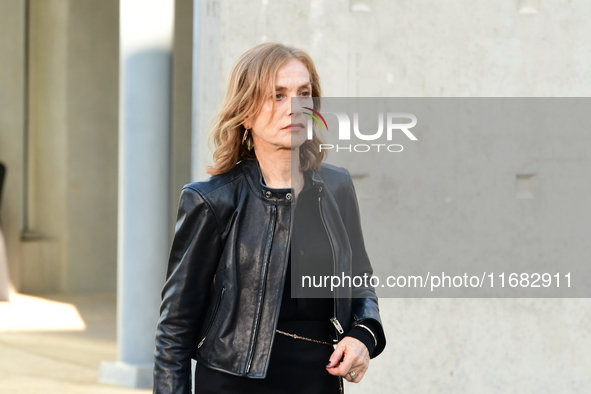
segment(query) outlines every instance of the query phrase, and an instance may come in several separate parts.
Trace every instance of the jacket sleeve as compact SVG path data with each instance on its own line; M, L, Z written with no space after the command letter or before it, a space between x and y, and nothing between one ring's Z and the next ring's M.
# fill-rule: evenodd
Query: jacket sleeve
M365 273L369 278L374 273L366 251L361 224L359 207L353 182L348 172L347 173L348 184L344 196L344 206L341 215L344 224L346 228L352 252L352 269L353 275L362 277ZM373 287L369 286L367 287L354 287L352 301L353 327L357 324L363 324L364 321L371 321L371 325L364 325L374 328L373 332L377 340L377 344L374 349L371 355L372 358L380 354L384 349L386 344L386 340L382 325L380 316L377 296Z
M181 194L175 233L170 253L165 284L162 290L162 301L160 309L160 318L157 327L154 372L154 394L191 394L191 358L194 352L196 339L201 325L202 316L206 305L210 287L221 255L222 243L216 219L209 205L198 192L186 185Z

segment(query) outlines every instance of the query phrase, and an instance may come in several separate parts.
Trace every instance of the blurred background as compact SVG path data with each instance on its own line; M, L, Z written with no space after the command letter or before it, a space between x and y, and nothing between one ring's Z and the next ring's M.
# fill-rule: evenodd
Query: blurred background
M212 157L206 141L209 121L222 100L230 67L244 51L261 42L281 42L305 49L316 62L326 97L587 97L591 89L591 24L591 3L581 0L505 0L496 2L403 0L263 0L257 1L193 0L0 0L0 170L0 393L115 393L149 391L154 332L168 249L174 226L179 191L185 183L206 178L204 169ZM349 393L587 393L591 388L588 373L591 363L591 304L585 299L383 299L381 306L389 343L361 384L346 386ZM579 169L590 162L570 158ZM429 232L429 222L412 224ZM412 192L397 188L398 195ZM579 144L591 143L589 135Z

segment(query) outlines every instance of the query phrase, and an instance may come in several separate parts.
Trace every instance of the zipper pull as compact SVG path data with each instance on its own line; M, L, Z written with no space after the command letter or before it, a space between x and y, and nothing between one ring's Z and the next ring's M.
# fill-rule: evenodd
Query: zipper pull
M344 332L344 331L340 323L336 317L332 317L330 320L335 327L339 334L343 334Z

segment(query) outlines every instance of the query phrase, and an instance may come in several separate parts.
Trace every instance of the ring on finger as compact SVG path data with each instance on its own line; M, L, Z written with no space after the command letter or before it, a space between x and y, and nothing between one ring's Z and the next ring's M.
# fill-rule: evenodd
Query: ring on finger
M350 371L349 374L352 380L353 378L353 380L357 377L357 373L353 371Z

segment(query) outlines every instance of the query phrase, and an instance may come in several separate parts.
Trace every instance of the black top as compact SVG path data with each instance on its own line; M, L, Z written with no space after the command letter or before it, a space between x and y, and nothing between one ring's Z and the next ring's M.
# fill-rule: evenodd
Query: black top
M293 219L293 227L291 241L291 250L279 317L280 321L293 320L304 320L327 321L334 316L334 300L329 286L306 288L306 295L325 298L308 298L302 297L292 298L292 287L301 291L302 284L296 282L306 275L316 278L334 274L332 249L319 210L319 191L313 187L309 172L305 172L304 177L305 181L303 189L298 196ZM370 356L375 348L374 337L364 329L360 327L355 327L346 334L361 341L367 346ZM375 333L376 331L371 321L362 323ZM293 271L294 275L292 277L292 263L294 263Z

